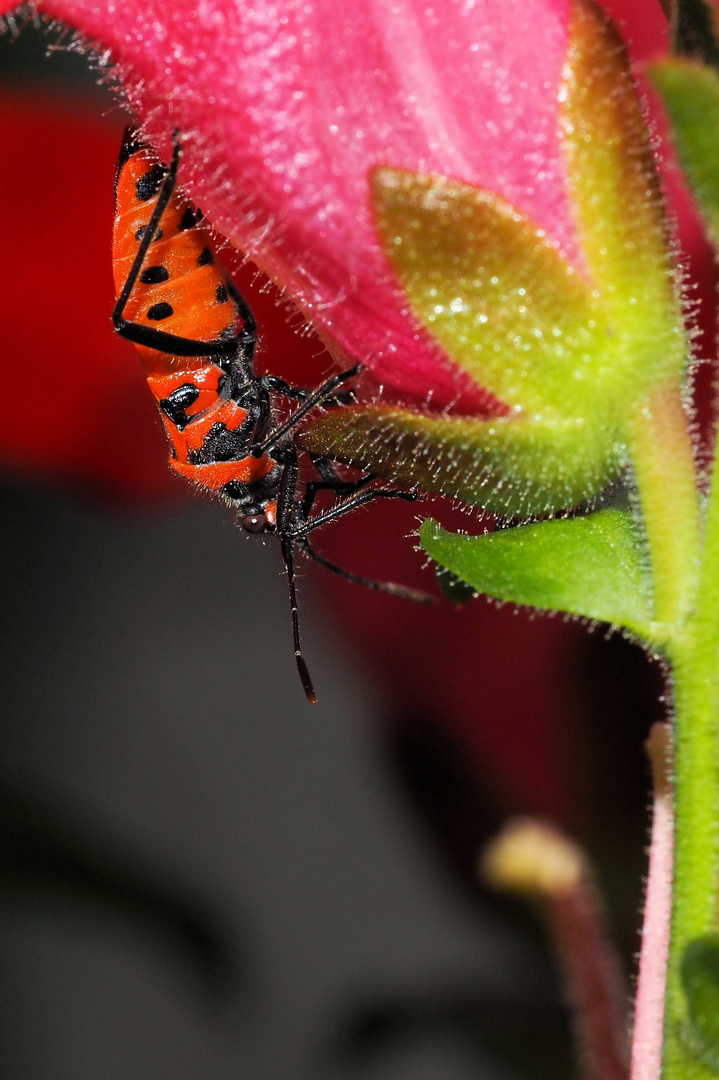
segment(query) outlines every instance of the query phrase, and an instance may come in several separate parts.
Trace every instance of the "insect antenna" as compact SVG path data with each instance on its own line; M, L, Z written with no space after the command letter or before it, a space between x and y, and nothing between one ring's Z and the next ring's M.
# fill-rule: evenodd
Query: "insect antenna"
M317 699L308 668L302 653L299 629L298 609L295 584L294 563L292 542L287 536L281 536L281 547L287 573L293 633L294 652L297 669L306 697L311 704L317 704Z

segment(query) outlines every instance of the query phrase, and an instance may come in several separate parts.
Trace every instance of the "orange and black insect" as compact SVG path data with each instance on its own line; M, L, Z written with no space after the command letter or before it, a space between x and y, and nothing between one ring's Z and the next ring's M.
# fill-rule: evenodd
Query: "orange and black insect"
M159 163L152 150L127 129L116 173L113 263L117 302L112 316L116 330L136 345L145 365L148 384L160 408L170 444L171 468L236 509L242 527L250 533L275 533L279 539L288 577L296 664L306 696L312 703L317 700L300 645L294 569L294 547L347 580L416 600L428 600L425 595L392 583L375 583L337 567L311 548L308 533L376 498L415 499L415 493L370 486L375 477L366 476L355 482L342 479L330 458L311 458L318 479L307 482L300 498L298 453L292 436L297 423L319 405L338 405L353 398L339 388L358 372L358 366L337 374L314 390L294 387L276 376L256 374L252 365L258 332L249 306L218 264L201 214L175 186L182 148L176 134L170 168ZM286 421L275 425L273 415L274 394L300 403ZM336 501L325 511L311 513L318 491L333 492Z

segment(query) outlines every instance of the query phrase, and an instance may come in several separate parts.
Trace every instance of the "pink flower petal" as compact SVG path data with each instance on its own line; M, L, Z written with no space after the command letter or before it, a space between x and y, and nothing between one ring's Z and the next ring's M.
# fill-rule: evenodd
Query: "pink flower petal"
M122 68L131 100L163 152L169 152L169 131L178 126L188 141L183 181L214 223L295 297L336 353L367 362L377 380L404 392L443 404L460 399L464 411L488 405L488 396L445 358L404 309L375 237L368 201L367 170L378 164L438 173L495 190L540 222L570 256L574 255L572 226L565 199L562 162L556 137L557 85L565 55L568 0L437 0L432 5L413 0L249 0L241 5L227 0L128 0L100 3L95 0L52 0L42 7L109 47Z

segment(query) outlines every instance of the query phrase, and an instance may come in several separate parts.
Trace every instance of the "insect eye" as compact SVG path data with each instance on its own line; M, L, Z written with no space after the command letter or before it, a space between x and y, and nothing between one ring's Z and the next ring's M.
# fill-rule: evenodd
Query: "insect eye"
M267 516L263 513L244 516L241 520L241 525L244 530L250 533L262 533L267 529L268 523Z

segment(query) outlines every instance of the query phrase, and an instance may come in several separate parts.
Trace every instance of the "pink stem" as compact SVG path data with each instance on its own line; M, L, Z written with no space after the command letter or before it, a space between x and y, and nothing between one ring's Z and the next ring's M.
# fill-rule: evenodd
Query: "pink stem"
M567 991L574 1017L578 1047L583 1060L585 1076L594 1080L628 1080L628 1056L625 992L616 956L608 936L596 888L589 876L584 876L572 891L547 901L547 912L555 944L562 967Z
M658 723L653 726L647 746L652 766L654 786L653 816L646 899L632 1045L631 1080L660 1080L662 1059L662 1041L667 962L669 944L673 858L673 810L667 770L668 730L665 724Z

